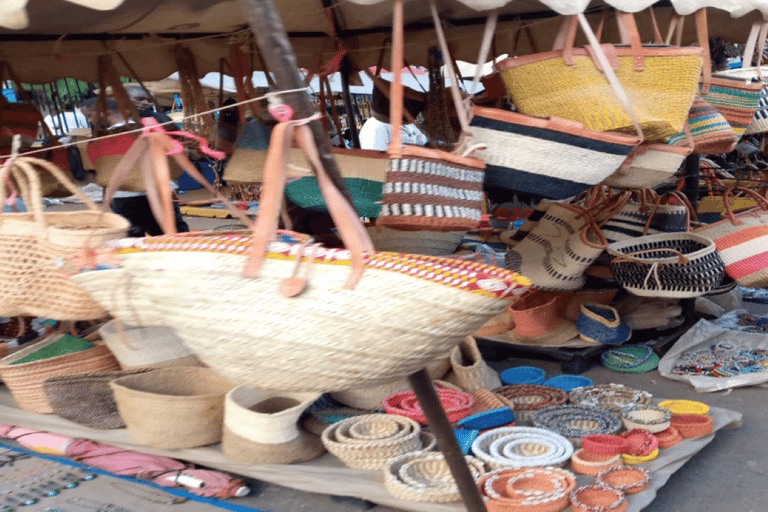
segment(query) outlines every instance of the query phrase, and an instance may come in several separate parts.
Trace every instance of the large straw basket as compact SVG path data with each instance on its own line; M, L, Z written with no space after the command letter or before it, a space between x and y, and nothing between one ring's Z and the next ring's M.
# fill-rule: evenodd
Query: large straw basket
M235 386L210 369L194 367L174 367L156 369L148 372L119 378L110 383L119 412L133 438L141 444L162 449L178 449L202 446L219 442L222 437L224 395Z
M44 389L44 382L50 378L96 372L120 371L119 364L105 345L99 341L93 342L93 348L54 357L13 365L12 363L49 345L59 339L62 335L58 334L50 336L45 340L20 350L0 360L0 376L10 390L20 407L26 411L40 413L53 413L54 409L49 402Z
M116 214L104 212L64 176L61 170L47 161L28 157L19 157L0 171L0 179L3 202L7 196L5 179L13 176L30 211L23 213L1 213L0 218L0 316L40 316L62 320L82 320L103 318L107 313L84 290L64 275L56 265L57 260L72 253L99 246L106 241L126 236L129 226L128 220ZM69 212L43 212L40 180L35 165L56 178L85 203L87 209Z
M447 256L454 253L467 231L449 231L445 232L431 231L407 231L385 228L376 226L366 229L374 245L375 249L379 251L436 256Z
M170 366L203 366L190 350L170 327L145 327L123 326L123 330L119 328L113 319L101 327L99 331L105 343L110 349L124 370L144 368L156 368Z

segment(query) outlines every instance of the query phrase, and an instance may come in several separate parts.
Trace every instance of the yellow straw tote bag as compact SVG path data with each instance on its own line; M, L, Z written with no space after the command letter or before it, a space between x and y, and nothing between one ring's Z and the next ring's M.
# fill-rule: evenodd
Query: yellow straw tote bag
M390 382L419 370L436 358L445 357L463 339L506 308L514 297L529 288L531 282L517 273L496 267L447 258L375 252L360 220L324 172L309 127L288 121L273 128L258 219L252 235L196 236L192 234L143 238L116 251L116 260L128 272L140 295L149 299L165 325L173 328L201 361L228 379L266 389L286 391L335 391ZM294 129L311 160L323 195L346 248L330 249L306 243L274 242L282 199L288 155ZM85 273L97 276L109 269Z
M497 64L510 97L520 113L540 117L558 117L580 122L590 129L604 131L636 132L631 119L615 95L594 55L593 47L574 48L577 25L577 16L566 18L557 41L565 41L561 49L557 43L553 51L506 59ZM636 114L645 137L650 140L663 140L682 131L696 93L703 60L701 47L672 47L661 45L642 45L633 14L617 11L617 18L629 38L629 45L601 45L627 94Z

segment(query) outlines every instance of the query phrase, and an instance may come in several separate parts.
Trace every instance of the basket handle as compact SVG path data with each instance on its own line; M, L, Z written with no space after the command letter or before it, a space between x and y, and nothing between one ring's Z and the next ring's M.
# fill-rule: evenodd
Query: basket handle
M273 129L264 170L263 188L259 214L253 229L253 239L243 273L245 277L258 277L259 270L267 252L267 246L278 226L278 219L284 191L289 152L294 136L316 172L318 184L331 216L338 229L341 238L350 254L352 271L343 286L346 289L353 289L362 276L365 263L364 252L373 251L373 245L357 215L332 182L323 167L310 129L301 121L286 121L277 124Z
M619 263L625 261L629 261L639 265L647 263L645 262L641 262L631 259L631 257L643 254L662 251L676 254L678 257L678 263L682 265L690 263L690 260L681 252L675 249L661 248L656 249L648 249L625 254L616 257L612 259L612 263Z
M764 211L768 211L768 200L756 192L750 189L741 187L735 188L727 188L723 195L723 201L726 212L726 216L735 227L743 224L743 221L736 218L732 208L731 202L734 191L744 192L755 200L760 208Z

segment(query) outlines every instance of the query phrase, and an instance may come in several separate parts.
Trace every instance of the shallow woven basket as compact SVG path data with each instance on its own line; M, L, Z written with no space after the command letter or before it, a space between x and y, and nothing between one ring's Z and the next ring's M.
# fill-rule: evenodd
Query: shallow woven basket
M643 491L650 485L651 475L647 469L635 466L617 466L619 467L608 468L601 471L597 474L596 481L597 484L603 484L627 494L634 494Z
M53 413L54 409L49 402L44 389L44 382L50 378L97 372L120 371L120 366L107 347L100 341L93 342L94 347L83 351L16 365L10 364L56 341L61 335L52 335L45 340L20 350L0 360L0 377L8 387L21 408L26 411L38 413Z
M399 456L389 461L384 469L384 485L388 492L397 498L409 501L445 503L459 501L461 496L443 454L434 452L416 451ZM480 460L470 456L465 456L466 461L471 473L475 479L482 475L485 471L484 464Z
M169 366L204 366L170 327L137 327L126 325L121 330L113 319L99 328L99 333L124 370L148 368L157 368Z
M117 378L144 372L145 370L91 373L79 375L56 377L46 380L43 385L45 393L55 415L76 423L95 429L112 429L123 428L125 424L118 411L109 382Z
M235 385L209 369L196 367L171 367L158 369L135 375L123 377L110 382L118 408L128 430L137 442L151 447L163 449L178 449L202 446L219 442L222 436L224 397Z
M616 512L623 512L627 510L628 506L628 502L621 491L609 487L597 485L589 485L578 488L572 491L569 498L573 512L593 512L597 510L602 510Z

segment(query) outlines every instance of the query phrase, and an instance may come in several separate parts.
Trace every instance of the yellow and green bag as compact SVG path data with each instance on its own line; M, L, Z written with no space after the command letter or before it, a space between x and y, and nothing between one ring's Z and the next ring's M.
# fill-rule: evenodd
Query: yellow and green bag
M574 16L566 19L556 41L564 41L562 47L557 43L553 51L506 59L497 65L497 70L502 74L508 94L521 113L539 117L557 117L577 121L594 130L634 133L635 129L628 114L621 105L604 75L591 46L574 48L578 19ZM617 18L628 38L628 44L617 45L605 44L601 45L635 109L641 127L646 139L660 141L681 132L696 94L703 61L701 47L674 47L663 45L642 45L634 17L631 13L617 12Z

